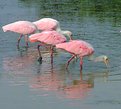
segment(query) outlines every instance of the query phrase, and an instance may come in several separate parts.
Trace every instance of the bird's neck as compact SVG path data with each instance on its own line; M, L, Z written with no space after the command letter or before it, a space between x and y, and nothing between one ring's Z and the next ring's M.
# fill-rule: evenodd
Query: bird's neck
M72 37L70 32L65 30L64 32L64 30L60 30L60 32L58 33L62 34L67 38L69 39L67 40L72 40Z
M36 25L34 24L35 29L36 29L35 33L40 33L40 32Z
M101 62L105 59L103 59L104 56L103 55L96 57L94 55L90 55L92 56L89 56L89 60L92 61L97 62Z

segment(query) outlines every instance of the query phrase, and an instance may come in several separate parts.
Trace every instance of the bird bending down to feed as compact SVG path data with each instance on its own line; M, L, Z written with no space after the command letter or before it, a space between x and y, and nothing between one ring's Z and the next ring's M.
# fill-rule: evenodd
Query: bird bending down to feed
M66 36L70 38L68 39L72 39L72 32L67 30L63 31L62 31L60 27L60 23L56 20L51 18L43 18L37 21L33 22L37 27L40 31L46 31L46 30L50 31L54 30L60 33L61 34L65 35Z
M41 63L42 62L42 58L41 53L39 47L41 46L48 47L45 45L48 45L50 50L51 58L51 63L53 63L53 49L56 44L62 43L66 41L66 37L56 31L44 31L40 33L36 33L34 34L29 36L29 41L32 42L40 42L40 43L37 48L38 48L39 57L38 61Z
M22 37L24 34L25 38L26 45L28 48L28 36L26 35L31 34L32 34L36 32L37 31L37 27L31 22L27 21L17 21L12 23L11 23L4 26L2 28L4 32L9 31L16 32L14 33L19 33L20 35L20 37L18 38L18 42L17 45L19 49L19 44Z
M80 69L82 72L83 58L83 57L87 56L91 57L90 60L92 60L96 62L101 61L103 61L106 65L107 67L108 63L108 57L104 55L98 56L100 57L94 57L96 58L92 57L92 56L94 52L94 49L91 44L88 43L82 40L71 40L71 41L58 44L56 44L56 48L64 50L70 53L71 55L72 53L72 57L67 61L66 68L68 68L68 66L71 60L75 57L79 57L80 59Z

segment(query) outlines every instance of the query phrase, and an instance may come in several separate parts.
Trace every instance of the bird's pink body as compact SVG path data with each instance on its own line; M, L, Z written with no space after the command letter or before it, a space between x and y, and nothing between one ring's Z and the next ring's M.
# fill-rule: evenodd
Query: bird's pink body
M72 41L64 43L58 44L57 43L56 48L59 48L64 50L72 54L81 56L82 57L93 54L94 50L94 48L88 43L84 41L80 40L72 40Z
M62 49L72 54L73 55L68 61L66 67L67 68L70 62L74 57L79 56L80 58L80 67L81 69L79 70L82 70L83 61L83 57L85 56L89 56L93 54L94 52L94 48L88 43L82 40L72 40L69 42L67 42L59 44L56 45L56 48Z
M29 37L30 42L39 42L47 44L49 44L53 45L61 43L66 41L66 40L65 36L62 35L55 31L42 31L44 32L34 34L30 36Z
M66 40L65 36L62 35L56 31L42 31L44 32L34 34L30 36L29 37L30 42L40 42L39 46L38 44L38 48L39 56L40 56L38 60L41 64L42 60L42 58L41 53L39 48L41 45L42 47L44 43L44 46L48 45L51 47L49 47L51 55L51 63L53 63L53 51L54 45L65 42Z
M19 44L22 37L24 35L27 48L28 46L28 36L26 35L31 34L32 34L36 32L37 30L36 24L35 26L32 22L26 21L16 21L16 22L8 24L2 27L4 32L9 31L16 32L14 33L19 33L20 35L19 39L18 37L18 42L17 46L19 49Z
M16 21L16 22L8 24L2 27L4 32L9 31L15 32L20 34L27 35L25 34L30 34L35 32L37 28L36 27L34 24L28 21Z
M33 22L37 27L38 29L42 31L48 30L52 31L50 30L57 30L55 29L59 28L59 22L57 20L50 18L43 18L37 21Z

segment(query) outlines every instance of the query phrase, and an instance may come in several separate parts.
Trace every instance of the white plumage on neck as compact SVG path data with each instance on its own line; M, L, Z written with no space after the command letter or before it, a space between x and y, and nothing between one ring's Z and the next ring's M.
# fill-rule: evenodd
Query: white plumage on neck
M65 37L69 37L70 40L72 40L72 32L67 30L61 30L59 27L56 31L60 33L61 35L62 33Z
M89 55L89 59L90 61L99 62L104 62L106 65L107 66L109 61L108 57L105 55L101 55L97 57L94 57L92 54L90 57Z
M100 62L105 60L109 58L105 55L101 55L97 57L92 57L92 60L95 62Z

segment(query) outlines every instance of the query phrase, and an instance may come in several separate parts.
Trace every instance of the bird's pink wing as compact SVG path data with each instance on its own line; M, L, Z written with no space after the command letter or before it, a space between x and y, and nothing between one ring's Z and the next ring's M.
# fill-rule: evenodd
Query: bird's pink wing
M43 37L44 38L40 37L37 39L41 42L43 42L47 44L52 44L53 45L67 41L66 40L66 38L62 35L55 31L46 31L41 33L43 33Z
M80 45L81 51L80 52L80 56L85 56L90 55L94 53L94 49L90 43L89 45L89 43L82 40L78 40L80 41Z
M80 53L79 50L80 50L79 45L78 43L74 41L69 41L71 42L61 43L56 45L56 48L62 49L73 54L77 54L76 55Z
M57 26L58 26L58 22L55 20L47 18L43 18L45 19L41 19L35 22L33 22L38 28L38 29L42 31L49 30L56 30Z
M45 31L44 33L36 33L29 36L29 41L32 42L42 42L48 38L48 37L49 36L45 35Z
M56 48L59 48L71 53L77 55L85 56L92 53L93 51L94 53L94 50L92 46L84 41L78 40L72 40L72 41L64 43L58 44L57 43Z
M38 42L36 41L40 42L44 42L43 43L55 45L55 44L65 42L66 40L66 38L62 35L55 31L42 31L44 32L34 34L30 36L29 37L30 42Z
M4 32L9 31L10 31L22 34L29 34L34 32L35 30L36 32L36 28L35 25L30 22L26 21L16 21L18 22L11 23L2 27Z

